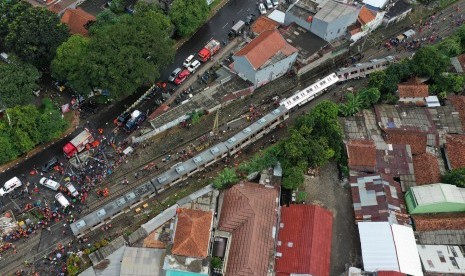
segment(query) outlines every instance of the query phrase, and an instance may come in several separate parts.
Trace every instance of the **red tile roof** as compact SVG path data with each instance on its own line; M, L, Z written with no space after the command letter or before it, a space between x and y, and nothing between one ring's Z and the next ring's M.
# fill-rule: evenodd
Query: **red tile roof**
M260 16L252 25L251 27L251 31L257 35L258 35L268 30L276 30L279 26L280 24L277 22L271 19L266 16Z
M427 153L420 154L412 157L413 162L416 185L420 185L431 184L440 182L441 177L438 160L433 154L425 152Z
M88 36L88 31L87 27L90 22L96 21L96 17L92 15L79 8L75 9L67 9L61 18L61 22L68 25L71 34L80 34L84 36Z
M358 18L359 22L363 25L365 25L375 19L375 16L372 11L371 11L365 6L363 6L359 13Z
M412 218L414 222L416 232L417 231L425 231L448 230L463 230L465 223L465 213L456 213L450 214L446 213L444 214L440 214L418 215L413 215Z
M462 127L465 131L465 96L448 96L448 99L451 103L459 115ZM463 56L464 56L465 59L465 53Z
M276 189L257 184L247 182L235 185L224 193L223 202L220 215L219 229L223 231L230 232L232 235L226 271L227 275L242 276L262 276L267 274L269 268L270 262L274 263L274 259L270 259L274 251L274 240L272 236L273 227L276 227L277 213L278 203L277 205L278 192Z
M457 58L461 67L462 67L462 70L465 71L465 54L464 54L457 56Z
M391 144L406 145L410 145L411 150L412 154L420 154L426 152L427 138L426 134L419 131L412 130L394 129L384 129L386 136L386 142Z
M372 172L376 171L376 150L375 146L374 141L370 140L350 140L346 145L349 161L349 168L355 170Z
M281 212L281 221L278 236L278 244L276 248L276 252L282 253L281 257L276 256L276 276L287 276L291 274L303 274L323 276L329 275L330 269L330 265L332 234L332 223L333 217L331 212L316 205L291 205L288 207L282 207Z
M350 178L350 182L355 218L356 222L364 221L379 222L383 221L394 222L400 224L409 225L409 219L406 208L403 194L401 189L401 185L390 176L377 174L375 175L358 176L360 177L353 176Z
M286 56L288 56L298 51L297 49L287 43L280 33L276 30L269 30L265 31L258 36L236 53L235 56L244 56L250 63L254 69L258 69L268 61L273 56L280 52Z
M446 137L445 151L449 166L453 169L465 167L465 135L455 134L447 134Z
M428 96L429 94L428 89L428 85L422 83L419 79L415 78L412 79L406 82L398 84L399 97L402 98L415 98L419 97L423 98Z
M213 214L212 212L183 208L179 208L177 211L177 219L176 230L173 243L172 254L199 258L204 258L208 256L208 251L210 239L210 233Z

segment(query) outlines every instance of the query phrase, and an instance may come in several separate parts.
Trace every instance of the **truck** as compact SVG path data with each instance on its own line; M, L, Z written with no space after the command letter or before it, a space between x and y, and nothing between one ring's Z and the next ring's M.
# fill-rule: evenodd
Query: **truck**
M234 37L240 34L242 30L246 24L244 21L240 20L231 28L231 30L229 36L232 37Z
M75 137L63 147L63 151L66 157L69 158L73 157L75 154L84 150L87 144L94 142L94 138L88 129L84 129L82 132Z
M221 46L220 42L214 39L211 39L204 47L202 50L200 50L198 54L200 61L205 62L206 62L220 50Z

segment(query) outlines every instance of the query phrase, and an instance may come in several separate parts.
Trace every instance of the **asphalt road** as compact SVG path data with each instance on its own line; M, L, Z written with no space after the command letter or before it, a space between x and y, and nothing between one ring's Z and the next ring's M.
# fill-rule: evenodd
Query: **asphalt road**
M215 16L195 33L190 40L183 44L177 51L174 63L161 72L161 80L165 80L174 68L182 66L184 59L191 54L195 54L212 38L222 41L228 39L227 35L232 25L232 20L237 21L246 18L250 13L258 14L256 7L256 2L252 0L230 0L225 6L221 8ZM67 137L57 142L42 152L30 158L10 169L0 174L0 185L15 176L27 176L34 166L39 167L53 157L58 157L61 161L65 161L62 152L62 147L71 139ZM81 125L70 137L76 136L84 127L103 128L108 132L113 126L113 119L125 110L125 106L132 104L146 91L142 90L137 93L117 103L113 104L100 113L95 116L82 120ZM101 9L106 1L93 1L89 0L82 6L85 8L90 5L96 10ZM153 106L153 102L145 102L143 106ZM91 123L89 125L85 124L87 120ZM92 5L86 3L92 3Z

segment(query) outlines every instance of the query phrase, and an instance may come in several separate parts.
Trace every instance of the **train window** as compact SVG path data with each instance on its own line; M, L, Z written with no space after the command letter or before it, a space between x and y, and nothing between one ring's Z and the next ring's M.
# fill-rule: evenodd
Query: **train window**
M273 116L274 115L278 115L281 111L278 109L276 109L272 111Z
M163 176L162 177L158 177L157 180L160 184L161 184L167 180L167 177Z
M184 166L180 165L181 166L177 166L175 169L178 174L180 174L184 172L185 170Z
M86 226L86 224L83 220L79 220L81 221L76 222L76 228L80 229Z
M136 196L134 192L131 192L125 195L125 196L128 201L132 200L132 199L136 198Z
M97 216L100 217L104 217L106 215L106 211L104 209L100 209L100 210L96 212Z
M264 124L266 121L266 119L264 118L262 118L258 121L256 121L260 124Z
M215 148L211 148L210 151L212 154L215 154L219 152L219 151L218 147L213 147Z
M193 160L196 164L197 162L197 164L202 162L203 160L201 156L196 156L198 157L194 157Z
M251 128L249 127L246 128L242 131L245 133L250 133L251 132Z

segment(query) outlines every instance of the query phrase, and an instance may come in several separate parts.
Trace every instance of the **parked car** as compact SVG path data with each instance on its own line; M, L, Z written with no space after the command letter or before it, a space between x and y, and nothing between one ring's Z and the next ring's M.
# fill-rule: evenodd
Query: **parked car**
M59 163L58 159L55 157L54 157L51 159L46 163L42 166L42 169L41 167L42 172L46 173L53 169L53 167Z
M266 9L263 3L260 3L259 6L259 10L262 15L265 15L266 13Z
M53 180L43 177L42 177L39 182L42 185L56 191L59 189L60 185L59 183Z
M266 0L266 5L267 9L272 9L273 8L273 4L272 4L271 0Z
M66 198L62 193L57 193L59 194L56 194L55 198L62 207L65 208L69 206L70 204L68 200Z
M79 196L79 192L76 189L72 184L72 183L69 182L65 184L65 186L71 194L74 198L75 197Z
M184 69L177 77L174 81L175 84L178 85L179 85L185 81L190 74L190 73L188 69Z
M275 6L273 7L277 7L279 4L279 0L271 0L273 5Z
M138 110L136 110L131 113L131 119L128 120L124 127L124 128L126 131L127 132L131 132L133 131L145 121L146 117L146 115Z
M0 189L0 196L2 196L11 192L22 185L22 183L18 177L13 177L13 178L5 182L4 186L1 188Z
M199 68L201 64L198 60L194 60L188 67L188 71L191 73L193 73Z
M117 126L122 126L131 118L131 114L128 112L126 112L118 116L115 122Z
M178 75L182 70L181 68L176 68L171 74L168 79L170 82L174 82Z
M183 64L184 67L187 68L189 67L192 62L194 58L194 55L191 55L187 57Z

